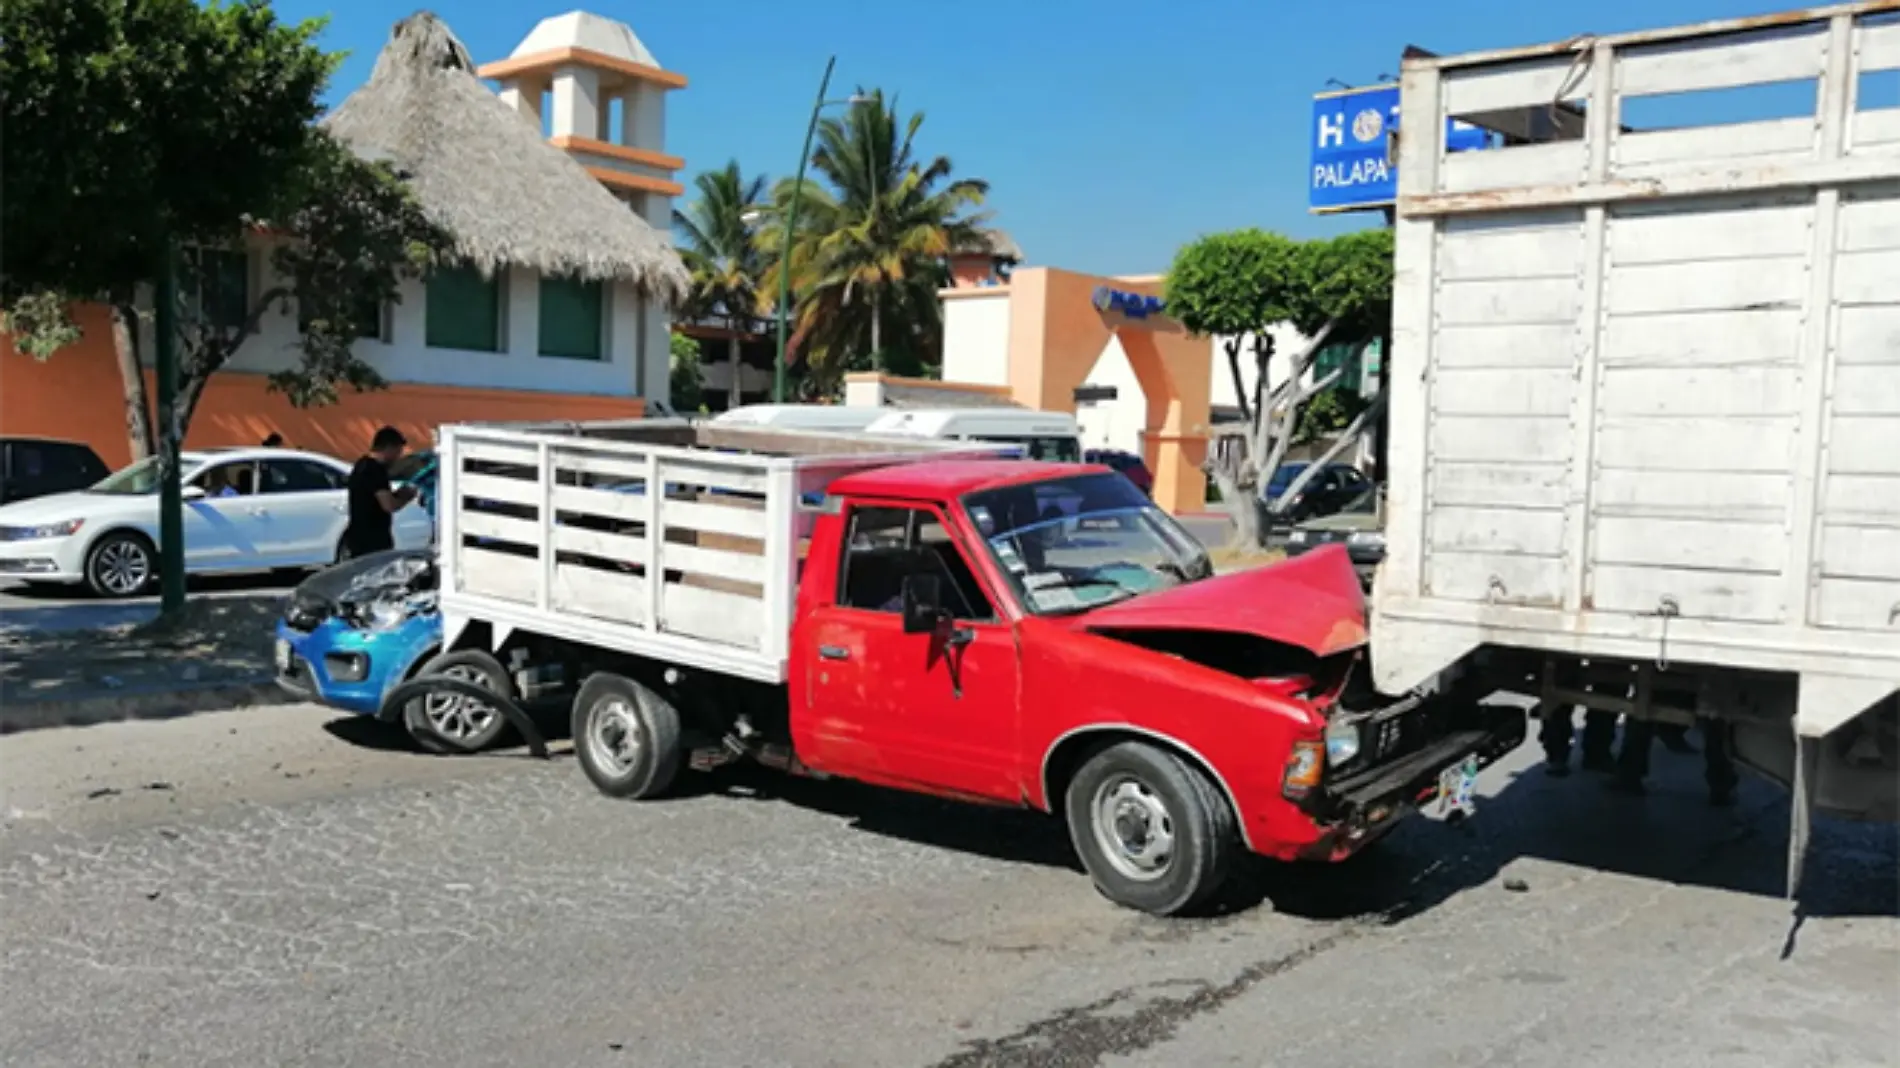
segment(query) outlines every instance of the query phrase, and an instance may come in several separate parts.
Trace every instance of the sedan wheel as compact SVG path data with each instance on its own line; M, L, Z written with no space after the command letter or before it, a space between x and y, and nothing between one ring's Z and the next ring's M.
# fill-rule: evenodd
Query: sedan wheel
M151 546L141 538L130 534L119 533L106 536L89 552L86 569L87 584L96 594L106 597L132 597L144 592L156 578L156 567Z

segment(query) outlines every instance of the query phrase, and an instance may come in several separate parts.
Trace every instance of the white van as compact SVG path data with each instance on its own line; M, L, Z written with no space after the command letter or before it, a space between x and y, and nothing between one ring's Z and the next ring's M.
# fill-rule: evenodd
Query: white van
M1062 462L1080 462L1082 455L1077 422L1071 414L1009 408L883 410L880 417L866 427L865 432L874 435L916 437L1022 445L1027 459Z
M887 413L889 409L815 404L754 404L731 409L711 418L713 424L783 429L848 433L864 432L873 423Z

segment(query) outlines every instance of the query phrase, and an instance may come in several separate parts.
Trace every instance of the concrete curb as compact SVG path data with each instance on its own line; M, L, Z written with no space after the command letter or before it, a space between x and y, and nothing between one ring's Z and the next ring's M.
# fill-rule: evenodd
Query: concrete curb
M129 720L162 720L211 711L222 711L245 706L295 703L298 699L275 684L269 674L252 678L191 687L157 686L107 691L88 691L66 699L8 703L0 712L0 736L47 728L82 726Z

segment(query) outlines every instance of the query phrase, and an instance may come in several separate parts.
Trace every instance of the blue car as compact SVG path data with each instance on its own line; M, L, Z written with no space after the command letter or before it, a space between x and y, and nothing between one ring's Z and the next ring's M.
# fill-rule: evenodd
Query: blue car
M279 686L294 694L338 709L401 724L425 748L439 752L474 752L492 745L507 728L505 716L483 703L449 695L424 697L397 709L384 710L387 695L402 683L424 673L457 677L513 699L511 681L502 665L484 650L441 651L443 625L436 598L436 571L433 550L394 550L347 561L306 580L294 592L276 628L276 676Z

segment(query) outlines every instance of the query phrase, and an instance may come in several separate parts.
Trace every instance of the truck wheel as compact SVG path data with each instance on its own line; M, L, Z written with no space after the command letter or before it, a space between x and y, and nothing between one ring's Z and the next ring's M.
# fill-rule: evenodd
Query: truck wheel
M1068 783L1065 807L1072 843L1100 892L1119 905L1162 916L1181 915L1207 903L1225 881L1238 846L1235 814L1217 788L1201 771L1169 752L1146 743L1129 741L1109 746L1088 760Z
M590 675L580 688L573 705L572 732L579 763L591 782L603 793L618 798L647 799L663 795L673 783L685 760L679 713L670 703L643 685L625 677L603 672Z
M492 746L507 730L507 719L499 709L462 696L446 694L411 700L404 708L405 727L412 738L426 751L440 754L475 753ZM441 653L426 661L413 677L443 675L473 683L512 701L512 686L506 669L494 656L477 648Z

